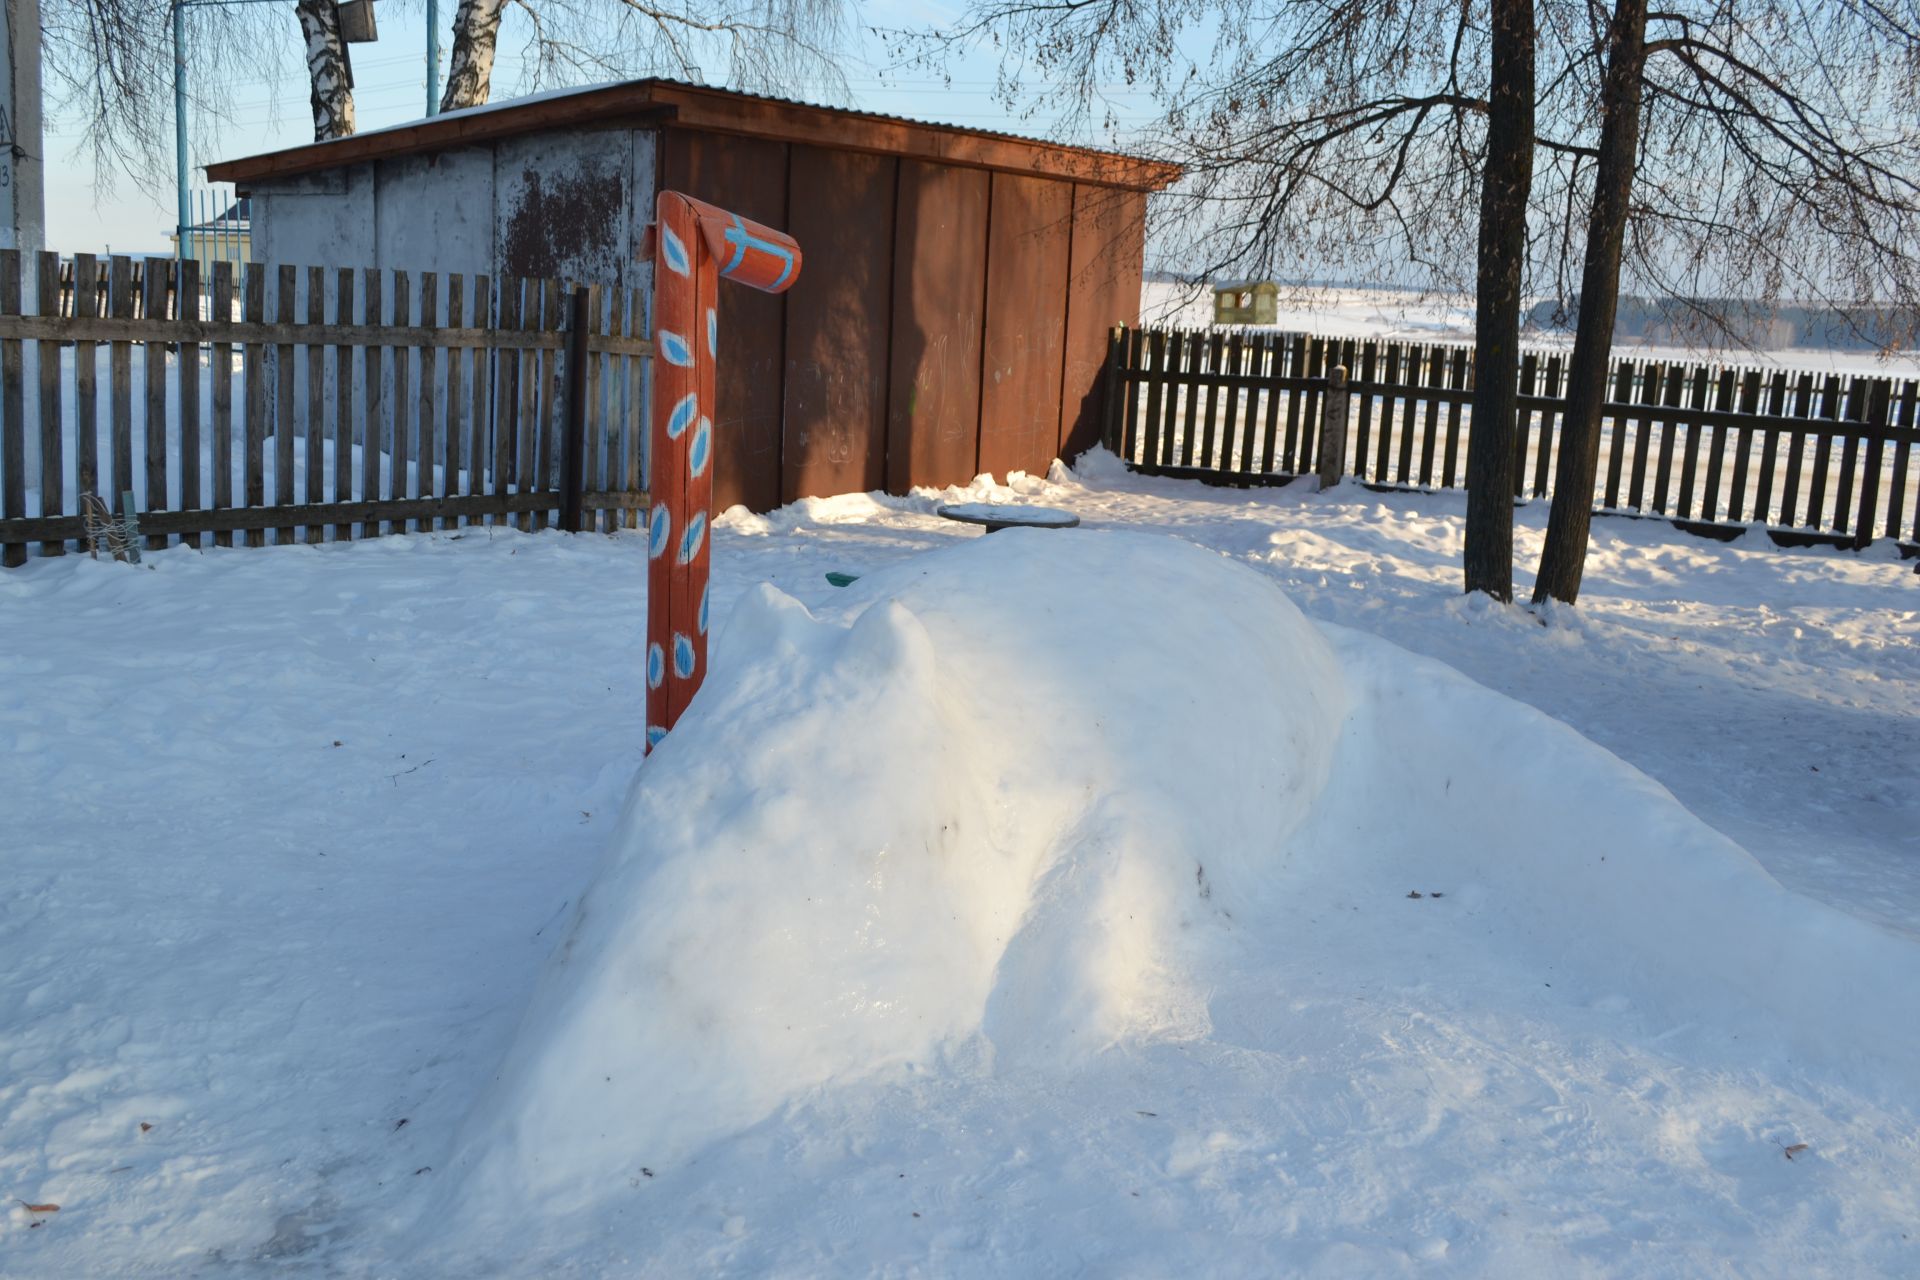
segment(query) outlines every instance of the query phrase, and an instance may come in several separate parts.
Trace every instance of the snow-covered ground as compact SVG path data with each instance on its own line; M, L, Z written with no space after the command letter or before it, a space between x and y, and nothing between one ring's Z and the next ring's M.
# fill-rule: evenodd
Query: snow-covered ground
M1474 343L1475 319L1472 297L1436 296L1386 288L1326 287L1282 291L1275 329L1327 336L1437 343ZM1920 352L1909 352L1883 359L1868 351L1821 348L1784 348L1759 352L1670 346L1645 341L1623 340L1616 345L1616 355L1667 362L1705 362L1742 367L1801 369L1896 378L1920 377ZM1196 328L1212 326L1212 292L1170 283L1149 281L1142 288L1141 324ZM1573 341L1570 332L1530 330L1522 335L1523 345L1544 351L1569 350Z
M1208 634L1174 586L1145 580L1060 618L993 629L993 606L1033 599L1011 561L948 594L982 615L839 629L877 593L911 595L917 555L982 536L931 515L937 496L832 498L716 525L716 617L755 596L716 652L784 658L764 696L811 719L769 718L755 740L689 732L659 757L685 818L622 803L639 763L644 552L639 538L471 531L307 548L156 553L139 569L67 556L0 575L0 1195L0 1274L34 1276L281 1274L1577 1275L1904 1275L1920 1269L1920 1133L1912 1000L1920 972L1919 579L1882 544L1862 555L1690 540L1653 521L1598 520L1582 606L1547 621L1458 596L1463 494L1220 490L1127 476L1098 456L1079 473L963 493L1070 506L1088 528L1178 538L1224 554L1234 632L1209 651L1167 651L1161 689L1141 688L1139 658L1163 638ZM795 997L757 1012L814 1018L804 1057L754 1041L751 1106L712 1063L659 1033L660 969L605 969L607 955L648 958L655 930L698 923L683 990L801 993L847 978L848 902L823 904L817 929L793 902L836 855L856 867L886 783L924 787L945 746L927 716L990 718L1007 757L966 764L981 812L1024 814L1026 685L980 700L1009 638L1083 642L1087 661L1043 685L1075 693L1030 715L1033 736L1144 760L1143 726L1070 724L1113 654L1116 713L1171 706L1184 688L1257 737L1259 707L1286 706L1331 779L1307 808L1249 792L1246 758L1207 763L1179 739L1192 795L1219 823L1126 847L1161 871L1194 840L1222 842L1205 885L1137 937L1067 893L1031 949L945 983L1001 982L999 1021L873 1043L831 1028L875 1025L855 982L831 1016ZM1185 1017L1105 1021L1106 1050L1046 1053L1078 991L1103 1010L1121 974ZM1781 887L1602 751L1394 646L1441 661L1580 730L1749 851ZM556 946L599 982L605 1038L554 1011L572 996ZM698 912L676 915L620 876L671 864ZM945 924L914 938L880 914L855 938L937 958ZM594 1158L528 1177L542 1137L541 1116ZM1106 976L1009 1009L1006 995L1083 975L1095 936L1108 940ZM598 1100L579 1069L604 1059L646 1068ZM1545 504L1518 511L1521 582L1539 554ZM1337 742L1320 737L1302 690L1321 690L1347 714ZM969 704L926 693L929 663L969 673ZM854 890L925 891L908 857ZM836 744L834 725L889 726L899 738ZM1278 863L1246 855L1264 804ZM559 1074L540 1068L548 1041L580 1050ZM1319 625L1295 626L1263 576ZM1631 874L1598 870L1613 838ZM1062 772L1096 786L1084 754ZM828 569L870 579L837 592Z

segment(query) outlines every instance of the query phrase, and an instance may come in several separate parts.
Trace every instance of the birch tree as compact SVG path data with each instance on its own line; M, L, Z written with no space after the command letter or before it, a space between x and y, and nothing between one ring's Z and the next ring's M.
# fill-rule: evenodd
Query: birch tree
M356 132L351 72L339 26L337 0L296 0L295 8L304 41L310 89L315 141L324 141L350 135Z
M489 101L493 66L504 0L460 0L455 14L447 84L440 105L442 112L485 104Z

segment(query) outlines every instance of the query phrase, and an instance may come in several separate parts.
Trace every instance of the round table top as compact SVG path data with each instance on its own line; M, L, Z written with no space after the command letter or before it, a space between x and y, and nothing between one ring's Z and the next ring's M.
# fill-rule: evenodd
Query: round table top
M1055 529L1077 527L1080 522L1078 516L1069 511L1041 506L971 503L959 504L943 504L937 507L937 515L951 520L985 526L989 532L1012 527L1025 527Z

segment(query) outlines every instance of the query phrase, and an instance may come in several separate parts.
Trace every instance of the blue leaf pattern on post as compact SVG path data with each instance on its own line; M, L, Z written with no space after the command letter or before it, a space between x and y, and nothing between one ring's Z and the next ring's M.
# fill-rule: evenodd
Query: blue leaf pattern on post
M671 229L663 223L659 226L664 257L670 269L683 276L690 274L690 260L686 247Z
M717 358L717 325L716 314L714 308L708 308L706 315L706 324L709 355Z
M691 678L695 669L695 650L692 642L685 634L675 633L673 638L674 656L674 671L676 676L682 679Z
M694 353L685 338L673 332L663 330L657 335L661 356L666 362L676 366L691 367L694 361Z
M648 539L648 559L655 559L662 555L668 543L671 526L670 513L664 505L655 505L650 513Z
M697 616L697 624L699 633L704 635L708 631L710 615L710 596L711 588L709 583L703 590Z
M667 731L664 727L649 725L646 731L646 743L649 750L658 745L667 735Z
M681 537L678 560L682 564L690 564L698 554L702 546L706 529L706 513L696 511L691 515L687 527Z
M670 439L677 440L694 421L698 413L697 394L687 394L673 409L667 425L667 433Z
M711 439L712 433L710 420L703 416L700 421L689 447L689 470L692 477L697 478L704 474L711 458Z
M661 646L657 643L649 646L647 656L646 672L647 684L650 689L658 689L665 679L666 671L665 657Z

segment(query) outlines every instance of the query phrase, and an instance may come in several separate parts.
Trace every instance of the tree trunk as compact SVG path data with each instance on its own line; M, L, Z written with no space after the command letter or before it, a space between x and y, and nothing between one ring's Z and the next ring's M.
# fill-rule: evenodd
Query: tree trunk
M310 80L315 142L352 135L356 131L351 69L340 33L335 0L296 0L295 7L305 41Z
M441 103L441 111L448 111L487 104L489 100L491 75L504 0L460 0L455 16L447 85Z
M1488 138L1479 223L1475 374L1467 466L1468 500L1464 563L1466 592L1485 592L1504 602L1512 599L1513 444L1517 402L1519 316L1525 269L1528 206L1532 182L1535 114L1535 24L1531 0L1492 0Z
M1588 549L1603 405L1606 395L1619 288L1619 272L1638 154L1647 13L1646 0L1618 0L1609 35L1609 63L1602 90L1602 129L1584 259L1575 342L1571 355L1567 405L1563 415L1554 493L1544 549L1533 598L1536 605L1552 598L1572 605L1577 599Z

